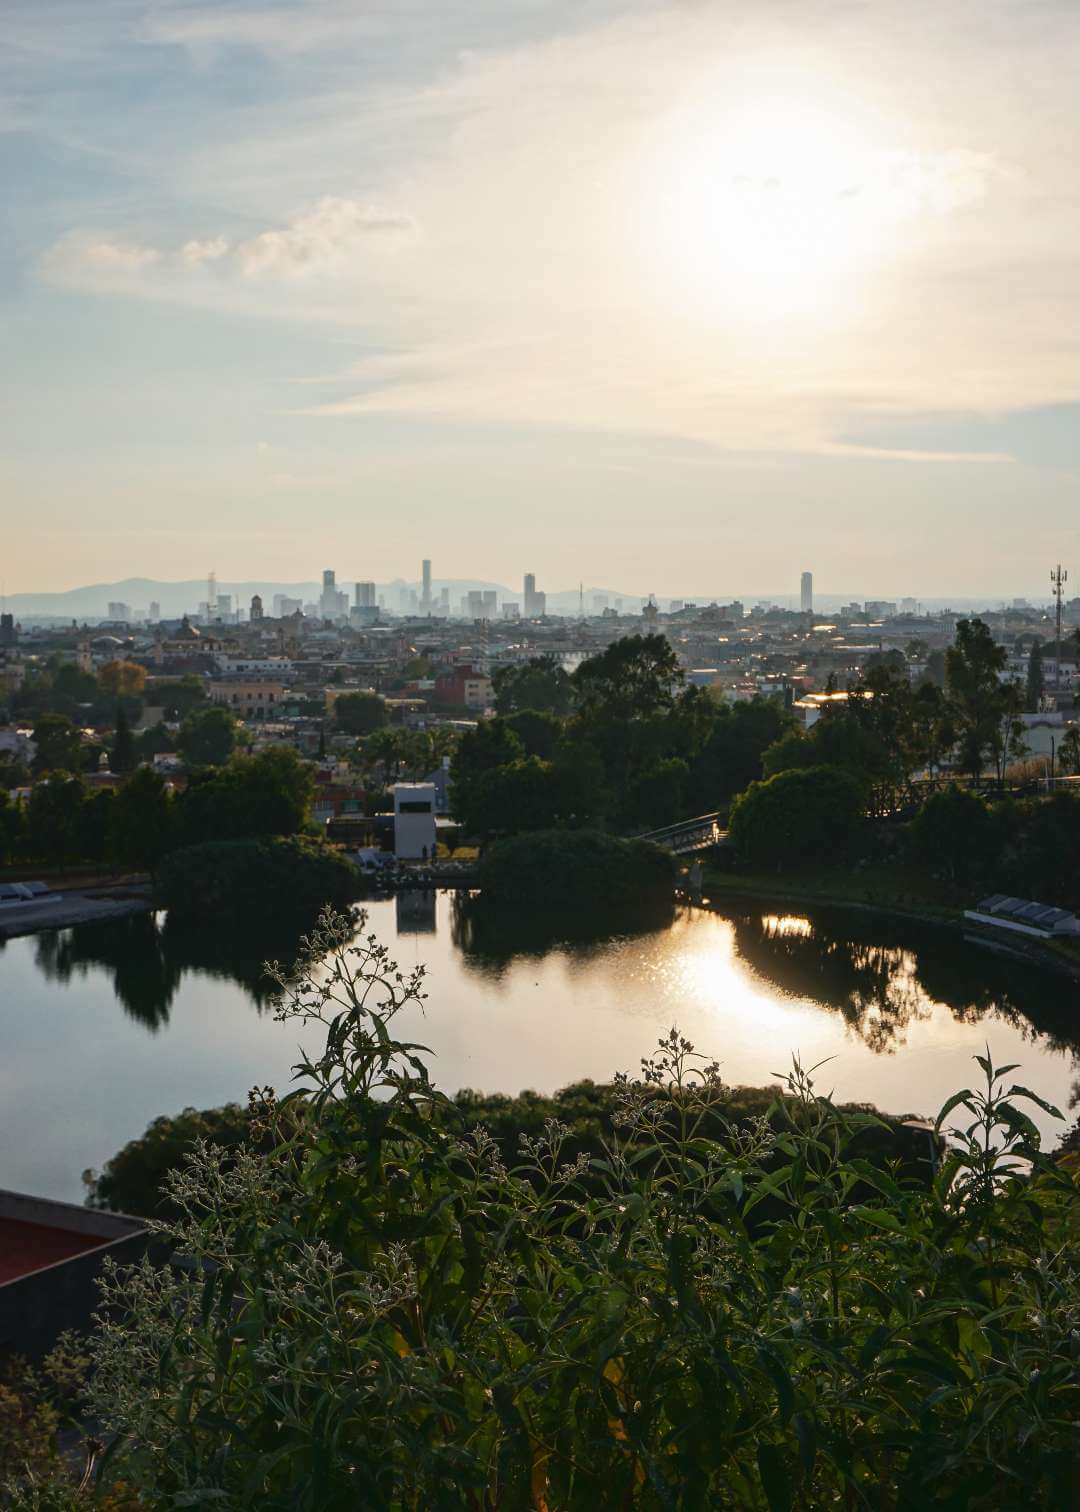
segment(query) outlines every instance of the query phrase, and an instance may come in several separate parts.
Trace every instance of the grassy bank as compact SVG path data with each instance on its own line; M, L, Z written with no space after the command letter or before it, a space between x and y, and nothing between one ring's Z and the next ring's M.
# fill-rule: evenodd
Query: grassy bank
M893 866L792 868L783 872L731 871L715 866L705 868L702 891L704 900L745 899L806 906L849 908L947 927L962 928L964 911L976 901L975 893L930 876L914 867ZM1002 937L999 944L1044 965L1060 964L1080 976L1080 945L1067 941L1032 941Z
M936 923L958 924L965 907L971 907L971 894L911 867L890 865L863 867L820 867L793 868L782 872L744 871L734 872L714 866L706 867L702 886L705 897L750 897L768 900L804 902L808 905L872 908Z

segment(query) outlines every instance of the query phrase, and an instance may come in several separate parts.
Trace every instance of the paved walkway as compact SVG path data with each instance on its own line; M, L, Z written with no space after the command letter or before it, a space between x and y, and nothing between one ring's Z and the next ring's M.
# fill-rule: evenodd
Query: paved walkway
M7 939L55 928L68 928L76 925L126 917L151 910L150 896L132 889L121 896L84 893L74 890L50 895L50 900L0 905L0 939Z

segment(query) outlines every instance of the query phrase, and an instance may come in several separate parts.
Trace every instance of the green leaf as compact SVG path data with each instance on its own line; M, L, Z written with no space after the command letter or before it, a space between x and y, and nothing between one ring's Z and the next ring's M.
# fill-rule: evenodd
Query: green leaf
M970 1090L965 1090L955 1094L947 1100L939 1112L935 1121L935 1129L938 1130L953 1109L962 1103L974 1115L976 1111L970 1102L971 1094Z
M777 1445L762 1443L757 1448L757 1460L760 1477L771 1512L790 1512L793 1499L792 1486L782 1452Z
M1057 1107L1049 1103L1031 1090L1019 1084L1014 1084L1009 1089L1007 1096L1020 1096L1033 1102L1045 1112L1054 1117L1062 1119L1063 1115Z
M808 1475L812 1472L817 1452L817 1433L815 1421L801 1413L794 1416L793 1422L799 1447L799 1457L804 1472Z

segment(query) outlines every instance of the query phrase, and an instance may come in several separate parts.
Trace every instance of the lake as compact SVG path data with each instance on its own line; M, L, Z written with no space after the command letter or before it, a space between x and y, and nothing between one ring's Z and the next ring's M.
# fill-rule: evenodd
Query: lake
M1080 1067L1080 987L942 932L837 913L780 912L746 904L715 913L682 906L661 923L627 934L507 923L464 894L407 893L369 905L370 926L393 950L404 969L421 962L429 968L427 1012L398 1019L401 1035L431 1047L433 1079L446 1090L551 1091L583 1077L606 1080L617 1070L633 1070L672 1023L715 1060L729 1084L767 1085L797 1051L805 1066L831 1058L817 1075L819 1088L896 1113L934 1114L947 1096L980 1075L971 1058L988 1044L996 1063L1021 1062L1016 1077L1065 1111ZM301 1031L296 1022L276 1023L267 1005L261 960L291 955L289 938L222 940L213 932L181 935L159 914L0 943L0 1186L81 1202L83 1168L98 1167L159 1114L244 1100L251 1085L287 1086ZM1062 1125L1035 1111L1036 1122L1056 1141Z

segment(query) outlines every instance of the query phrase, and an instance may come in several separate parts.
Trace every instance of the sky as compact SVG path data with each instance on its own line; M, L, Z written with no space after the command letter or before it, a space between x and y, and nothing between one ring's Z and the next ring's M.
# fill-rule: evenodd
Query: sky
M575 585L692 596L794 590L805 567L822 593L1048 596L1050 566L1080 562L1080 91L1080 5L1067 0L255 0L6 0L0 12L0 384L0 587L13 594L123 578L306 579L333 565L341 580L415 578L426 555L438 576Z

